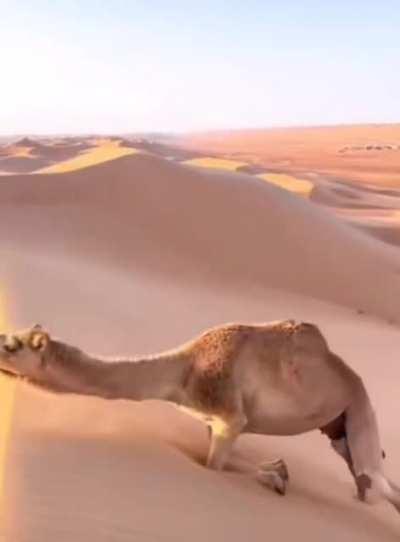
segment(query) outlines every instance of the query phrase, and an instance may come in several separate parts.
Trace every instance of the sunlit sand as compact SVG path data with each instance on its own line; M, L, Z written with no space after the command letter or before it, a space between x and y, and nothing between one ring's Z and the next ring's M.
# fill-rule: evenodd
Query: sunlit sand
M50 166L37 171L34 173L64 173L85 168L111 160L114 160L123 156L131 155L140 152L136 149L121 146L119 141L104 139L94 140L96 146L71 159Z
M236 170L240 167L247 165L246 162L243 162L232 160L209 157L202 157L185 161L184 164L190 165L207 168L221 169L226 170L232 171Z
M295 177L291 175L284 174L270 173L265 174L260 174L256 176L287 190L303 196L308 196L312 190L314 184L308 180Z
M0 398L1 402L0 407L0 507L3 494L3 488L5 469L5 464L6 452L8 441L8 437L11 424L15 383L0 374ZM7 322L5 314L5 306L3 292L0 291L0 329L3 334L7 328Z

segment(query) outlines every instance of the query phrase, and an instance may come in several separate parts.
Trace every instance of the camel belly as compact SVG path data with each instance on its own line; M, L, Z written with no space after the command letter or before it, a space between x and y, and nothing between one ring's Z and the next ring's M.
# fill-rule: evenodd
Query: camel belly
M257 433L275 435L292 435L304 433L324 426L342 413L347 406L344 398L339 395L332 397L323 396L321 397L315 396L311 398L292 394L277 393L255 399L246 413L248 420L246 431Z

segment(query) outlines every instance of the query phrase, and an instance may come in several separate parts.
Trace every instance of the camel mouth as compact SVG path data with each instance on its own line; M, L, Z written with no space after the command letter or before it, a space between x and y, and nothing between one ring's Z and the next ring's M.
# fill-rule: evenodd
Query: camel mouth
M18 378L19 376L20 375L8 369L0 367L0 373L3 374L8 377L14 378Z

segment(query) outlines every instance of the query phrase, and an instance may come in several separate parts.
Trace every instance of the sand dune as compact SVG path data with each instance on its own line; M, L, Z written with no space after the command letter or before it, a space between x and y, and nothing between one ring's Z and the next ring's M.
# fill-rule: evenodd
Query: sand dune
M254 162L278 172L306 173L310 171L357 182L375 183L384 186L397 186L400 180L400 124L375 124L373 125L359 125L320 127L279 128L267 130L239 130L227 132L213 132L193 134L179 138L178 143L185 148L216 154L221 157Z
M25 137L15 142L0 146L0 171L4 173L55 173L75 170L87 167L123 156L133 154L138 151L132 145L126 146L120 137L98 138L94 137L68 138L43 138L39 141Z
M168 144L137 136L113 136L101 137L89 135L79 136L30 138L26 137L16 140L0 139L0 175L27 173L59 173L88 167L124 156L141 152L148 153L171 160L177 161L196 160L204 161L203 155L194 151L179 148Z
M283 174L274 174L272 173L268 174L259 174L258 177L263 179L270 183L274 184L283 188L289 191L306 197L309 196L313 189L313 183L306 179L302 179L291 175Z
M20 326L40 321L56 334L89 350L105 354L144 353L169 348L211 325L226 321L262 321L289 317L317 321L327 335L332 347L364 376L378 410L389 472L400 481L400 466L395 407L398 401L397 383L400 376L397 355L400 339L398 328L386 322L399 320L400 258L397 251L340 222L318 206L250 176L206 170L180 165L146 154L136 154L71 172L3 177L0 186L0 277L9 325ZM283 455L291 468L291 490L285 498L275 496L242 474L209 472L199 464L206 454L206 428L168 405L156 402L142 403L112 402L76 397L58 397L18 384L6 459L1 534L9 542L161 540L265 540L265 536L287 541L299 536L310 541L398 541L399 519L387 504L361 505L352 498L352 483L345 467L318 433L292 438L241 437L235 452L259 461Z
M2 205L1 219L10 241L43 246L68 255L76 252L108 264L113 259L125 268L150 268L153 273L182 273L199 281L214 280L217 284L229 282L284 288L362 309L392 319L400 318L400 310L392 295L399 290L400 257L397 252L338 222L316 206L294 198L288 193L249 176L216 172L210 173L168 162L152 156L137 154L68 174L37 175L33 183L31 176L14 176L10 183L5 176L0 189ZM379 287L379 297L364 296L371 281ZM344 258L349 263L345 266L341 265Z
M206 133L190 135L177 139L176 143L183 148L205 153L212 153L216 160L236 161L243 160L247 162L247 168L256 168L259 176L292 192L309 196L316 202L336 209L339 217L349 217L351 207L370 209L370 219L367 228L358 218L356 212L349 221L384 241L398 245L400 238L400 221L391 221L389 227L386 220L380 220L382 206L393 211L399 206L400 160L400 125L365 125L272 129ZM391 195L384 202L385 193Z
M233 171L237 170L241 167L247 165L246 162L242 162L233 160L228 160L219 158L209 157L202 157L200 158L196 158L183 162L187 165L189 165L201 167L215 169L220 169L224 170Z
M359 185L342 181L324 179L320 178L314 181L314 186L310 194L312 201L323 205L337 216L351 224L386 242L399 246L400 240L400 193L398 189L388 189L367 185Z
M36 173L61 173L89 167L101 163L128 155L137 153L136 149L122 146L119 140L116 141L108 139L93 140L93 147L90 148L68 160L59 162L53 165L36 171Z
M94 136L43 138L38 139L26 137L12 141L5 141L0 148L0 176L10 173L58 173L87 167L140 151L175 161L210 169L228 170L252 174L293 193L307 197L320 204L329 206L338 216L366 232L386 242L398 245L400 240L400 224L398 220L387 220L386 216L397 217L395 210L399 207L396 171L400 148L397 125L373 125L369 126L349 126L234 132L196 135L189 138L160 137L155 140L150 137L132 136L110 136L101 138ZM369 219L365 211L361 220L357 211L351 215L351 207L369 209ZM213 148L214 154L210 157L206 148L201 152L202 147ZM385 216L381 213L382 207L388 210Z

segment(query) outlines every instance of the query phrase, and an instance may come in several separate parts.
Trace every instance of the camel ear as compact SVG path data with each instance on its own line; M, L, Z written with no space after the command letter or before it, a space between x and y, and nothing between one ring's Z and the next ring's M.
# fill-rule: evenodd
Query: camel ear
M29 346L34 350L39 350L44 351L47 346L50 340L49 334L41 329L36 329L36 325L33 329L29 339Z

